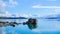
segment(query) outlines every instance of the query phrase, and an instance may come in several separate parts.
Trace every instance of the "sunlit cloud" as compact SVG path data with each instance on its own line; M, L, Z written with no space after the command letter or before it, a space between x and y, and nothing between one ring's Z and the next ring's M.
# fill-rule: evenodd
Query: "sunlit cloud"
M32 6L32 8L60 8L60 6L45 6L36 5Z

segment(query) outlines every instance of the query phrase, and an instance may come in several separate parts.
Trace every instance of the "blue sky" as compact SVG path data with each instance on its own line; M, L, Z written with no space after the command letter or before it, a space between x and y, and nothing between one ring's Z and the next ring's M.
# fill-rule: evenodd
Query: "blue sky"
M40 16L44 16L45 15L57 14L60 13L60 0L0 0L0 4L1 6L0 6L2 9L0 9L1 10L0 13L6 13L3 15L8 14L10 17L12 15L20 16L21 15L22 16L22 15L27 17L30 16L31 17L31 16L39 16L40 17ZM4 9L2 10L2 9ZM3 10L5 10L3 11ZM6 16L7 16L7 15Z

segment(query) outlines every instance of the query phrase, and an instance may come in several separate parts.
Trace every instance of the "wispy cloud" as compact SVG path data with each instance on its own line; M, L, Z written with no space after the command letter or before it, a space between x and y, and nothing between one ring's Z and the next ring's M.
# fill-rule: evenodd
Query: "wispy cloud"
M60 6L43 6L39 5L35 5L31 7L34 8L60 8Z
M2 0L0 0L0 15L3 14L5 14L6 10L5 11L6 3Z
M59 9L55 9L54 12L60 13L60 7Z
M32 18L30 17L34 18L43 17L39 14L33 14L35 15L29 14L20 14L21 17L25 17Z
M10 7L14 7L19 4L18 3L18 2L14 0L9 0L8 5Z
M32 17L32 14L20 14L20 16L25 17Z
M48 1L58 1L56 0L45 0Z
M6 7L14 7L19 3L17 1L13 0L9 0L9 2L5 2L4 0L0 0L0 16L11 16L13 14L8 13L10 12L6 10Z

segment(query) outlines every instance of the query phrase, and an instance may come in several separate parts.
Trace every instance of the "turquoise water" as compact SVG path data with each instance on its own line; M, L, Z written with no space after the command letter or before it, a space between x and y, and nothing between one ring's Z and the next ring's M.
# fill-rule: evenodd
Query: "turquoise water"
M49 19L51 20L47 19L37 19L37 28L30 30L32 29L28 29L30 28L26 25L21 24L19 25L14 26L16 27L8 26L4 27L0 27L0 34L60 34L60 21L55 19ZM28 20L29 19L0 19L0 21L5 21L3 22L7 21L12 22L22 23Z

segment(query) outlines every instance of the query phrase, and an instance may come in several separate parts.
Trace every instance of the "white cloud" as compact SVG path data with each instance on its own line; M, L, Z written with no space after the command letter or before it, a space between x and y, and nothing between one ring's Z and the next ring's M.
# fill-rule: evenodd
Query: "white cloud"
M6 18L7 17L9 17L13 15L11 14L7 11L5 13Z
M20 16L25 17L32 17L32 15L30 14L20 14Z
M36 6L32 6L32 8L60 8L60 6L47 6L35 5Z
M55 9L54 12L60 13L60 9Z
M7 3L3 2L3 0L0 0L0 14L5 14L6 10L5 11L6 4Z
M9 17L13 15L7 12L9 11L4 12L6 13L0 14L0 16L6 17Z
M19 4L18 3L18 2L14 0L9 0L9 7L14 7Z
M5 9L7 5L6 4L3 0L0 0L0 16L8 16L9 15L8 11L5 10L7 9Z
M0 16L7 16L5 17L10 16L11 16L13 15L9 13L6 9L6 7L14 7L18 4L17 1L13 0L9 0L9 2L5 2L4 0L0 0Z
M21 14L18 16L25 17L32 18L43 17L39 14L33 14L35 15L29 14Z
M5 5L7 4L3 2L1 3L0 1L0 6L3 7L7 6Z

